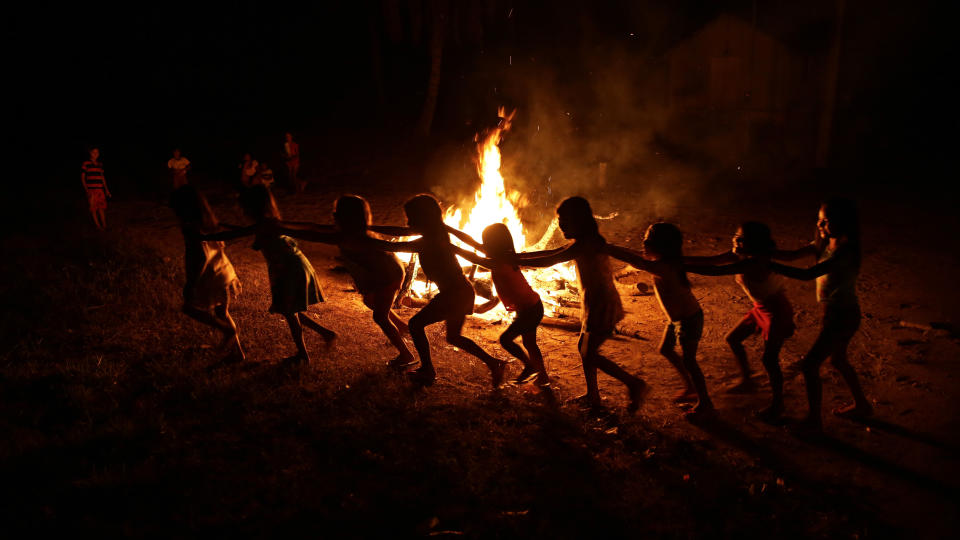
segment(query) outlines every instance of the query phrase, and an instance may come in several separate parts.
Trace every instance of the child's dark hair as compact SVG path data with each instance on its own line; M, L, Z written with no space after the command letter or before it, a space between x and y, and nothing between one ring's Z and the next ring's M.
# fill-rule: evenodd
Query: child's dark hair
M760 222L748 221L740 225L744 250L749 255L770 256L776 249L776 244L772 237L770 229L766 224Z
M855 202L846 198L834 198L828 200L821 205L825 215L829 222L830 229L833 234L837 236L846 236L849 241L859 245L860 241L859 213Z
M204 196L195 188L188 184L180 187L171 194L170 206L183 224L195 225L205 232L213 232L219 225L217 219Z
M251 187L243 190L240 195L239 202L245 214L256 222L266 218L280 219L280 214L275 201L269 189L263 185L255 185Z
M368 202L360 196L352 195L343 195L337 199L333 215L335 222L341 231L348 232L361 232L367 230L372 221L372 216Z
M409 226L415 229L428 230L442 230L444 226L442 210L438 201L433 195L423 193L412 197L404 205L404 210Z
M658 222L649 226L644 237L643 244L645 251L658 255L662 261L678 263L678 274L681 281L684 285L689 287L690 283L686 274L682 269L683 251L682 252L683 238L680 229L672 223Z
M515 262L516 254L512 235L506 225L502 223L495 223L486 227L482 233L482 239L485 253L491 258L496 259L502 259L506 261Z
M574 196L566 199L559 204L556 211L558 216L562 216L576 225L578 235L591 236L599 235L599 228L589 203L584 197Z

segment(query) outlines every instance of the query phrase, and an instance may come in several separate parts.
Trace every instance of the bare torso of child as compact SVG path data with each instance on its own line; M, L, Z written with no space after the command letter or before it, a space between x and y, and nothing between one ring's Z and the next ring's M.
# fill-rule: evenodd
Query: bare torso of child
M750 299L757 304L762 304L767 300L784 293L784 282L782 277L770 271L768 265L769 261L761 259L750 259L751 265L748 271L742 274L735 274L735 280L741 287Z
M624 313L620 296L615 285L608 255L602 251L602 245L589 243L575 260L578 280L581 288L582 330L591 333L612 333L616 327L616 323L623 319Z
M654 290L657 299L663 311L671 321L680 321L695 314L701 310L699 303L693 294L691 288L682 280L680 266L661 261L656 263L657 271L653 274Z
M473 289L469 282L466 278L454 252L450 244L444 240L434 241L425 237L415 242L421 242L421 248L419 254L420 263L426 276L435 283L440 291L469 291L472 295Z
M338 245L341 254L347 263L347 267L356 285L358 291L362 293L374 290L381 287L402 282L404 275L403 267L395 254L371 248L364 247L363 240L368 236L360 234L360 237L354 236L345 236Z

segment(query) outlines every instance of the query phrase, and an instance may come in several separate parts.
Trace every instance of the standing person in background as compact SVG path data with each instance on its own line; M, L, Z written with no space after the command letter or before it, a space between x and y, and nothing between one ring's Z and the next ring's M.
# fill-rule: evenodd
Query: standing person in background
M243 156L239 168L241 172L241 183L242 187L247 188L253 186L253 179L257 172L259 164L257 160L253 159L252 155L248 152L243 154Z
M100 152L98 147L92 147L89 152L89 159L82 164L81 180L87 196L90 212L95 224L100 231L105 230L105 212L107 205L106 201L111 195L106 183L102 164L99 160Z
M302 193L305 189L307 183L299 178L300 158L299 145L294 141L291 133L285 133L284 156L288 172L289 181L291 185L296 193Z
M172 158L167 161L167 166L172 178L173 189L175 190L187 184L187 173L190 169L190 162L187 158L182 156L180 149L174 149Z

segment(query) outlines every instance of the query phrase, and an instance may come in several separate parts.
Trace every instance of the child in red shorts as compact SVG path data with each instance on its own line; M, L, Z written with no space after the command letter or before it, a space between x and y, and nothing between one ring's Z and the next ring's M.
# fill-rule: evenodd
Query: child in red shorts
M488 254L487 259L460 248L455 248L456 253L473 263L490 269L492 279L497 295L507 310L517 313L515 319L500 336L499 341L505 350L523 362L524 368L514 380L514 384L523 384L535 379L538 386L547 386L549 382L541 352L536 341L536 333L545 313L541 298L530 286L520 270L521 263L515 250L512 235L504 223L495 223L485 228L482 234L483 244L478 243L470 236L455 229L449 229L452 234ZM522 337L523 348L514 341L517 337Z
M786 339L792 336L795 330L792 307L785 294L782 278L770 271L770 258L777 251L769 229L765 224L757 222L745 222L736 230L731 251L713 257L685 257L685 268L688 272L711 276L734 275L737 282L753 302L753 307L727 335L726 339L740 367L742 380L730 390L738 393L753 391L752 371L749 366L743 341L758 332L762 335L765 344L762 360L770 381L773 396L771 405L757 413L758 417L767 422L776 422L784 412L783 377L779 362L779 353Z

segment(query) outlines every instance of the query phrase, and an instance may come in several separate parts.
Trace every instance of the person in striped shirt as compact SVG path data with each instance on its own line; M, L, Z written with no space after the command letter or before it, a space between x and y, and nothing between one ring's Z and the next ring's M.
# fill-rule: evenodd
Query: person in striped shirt
M89 159L82 164L81 180L87 196L90 212L95 224L99 230L105 230L106 224L105 217L106 201L111 195L105 180L102 164L99 160L100 152L98 147L92 147L89 153Z

